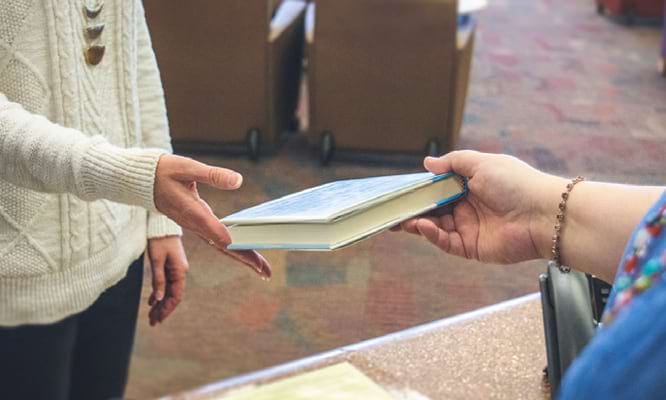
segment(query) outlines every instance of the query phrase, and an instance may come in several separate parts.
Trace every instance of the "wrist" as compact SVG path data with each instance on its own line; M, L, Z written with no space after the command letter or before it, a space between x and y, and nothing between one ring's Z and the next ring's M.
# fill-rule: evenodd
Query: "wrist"
M561 195L570 180L556 176L544 174L544 177L536 189L536 195L534 201L530 230L539 258L548 259L552 258L552 254L553 236L555 232L556 217L558 212L558 206L561 200Z
M181 235L171 234L172 235L168 235L157 237L155 237L147 239L149 242L152 241L158 241L169 240L174 239L181 240L182 236Z
M167 217L160 213L156 212L149 212L148 216L147 231L147 237L150 239L154 239L166 237L182 236L182 231L181 227Z

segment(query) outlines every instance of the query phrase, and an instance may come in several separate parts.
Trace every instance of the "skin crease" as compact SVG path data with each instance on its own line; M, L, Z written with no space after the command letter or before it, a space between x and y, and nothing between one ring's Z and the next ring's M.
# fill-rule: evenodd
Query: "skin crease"
M227 229L218 219L210 207L199 195L197 188L198 182L223 190L236 190L242 185L242 176L236 172L228 169L210 166L185 157L165 155L160 158L157 166L154 190L155 205L158 210L184 228L192 231L219 251L251 269L263 279L269 279L272 273L269 263L256 251L231 251L226 248L232 241ZM187 273L189 266L180 237L173 236L148 240L147 251L152 273L152 291L148 303L150 307L149 320L151 327L164 321L176 308L183 298Z
M511 156L463 150L450 153L438 158L427 157L424 162L425 169L436 174L455 172L468 178L468 195L453 206L452 212L436 215L426 215L406 221L394 229L422 236L447 253L488 263L506 264L529 260L550 258L555 219L562 194L570 180L546 174ZM569 197L560 242L560 253L564 264L611 282L631 233L650 207L664 191L664 187L636 186L583 181L575 186Z

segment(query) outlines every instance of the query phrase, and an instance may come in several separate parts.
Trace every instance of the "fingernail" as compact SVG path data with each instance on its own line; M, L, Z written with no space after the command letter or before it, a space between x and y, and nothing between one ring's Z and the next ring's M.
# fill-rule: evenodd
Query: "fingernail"
M159 302L163 300L164 294L160 292L158 292L155 297L157 302Z
M266 265L264 265L262 269L264 269L263 270L265 281L269 281L272 277L272 274L270 268Z
M242 175L238 174L239 173L234 173L232 176L231 180L233 188L234 187L240 187L242 183L243 180Z
M262 280L266 281L270 280L270 274L263 265L258 267L256 267L255 270Z

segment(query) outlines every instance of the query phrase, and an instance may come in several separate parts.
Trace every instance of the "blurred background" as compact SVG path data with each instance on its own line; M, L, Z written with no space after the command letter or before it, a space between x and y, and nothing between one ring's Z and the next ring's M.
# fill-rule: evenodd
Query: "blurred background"
M661 51L663 1L523 0L490 0L485 8L453 0L282 0L195 0L197 6L177 0L143 0L165 88L175 152L242 172L246 181L236 192L218 192L202 187L200 192L220 217L267 200L331 180L420 171L423 156L464 148L514 155L543 170L559 175L642 184L666 184L666 92ZM447 256L416 237L387 232L350 248L331 253L265 252L274 267L274 279L265 283L186 232L184 241L191 266L186 297L175 314L161 326L149 328L146 307L150 278L144 281L143 301L127 393L127 398L148 398L173 393L485 306L539 290L537 278L546 266L540 261L500 267Z

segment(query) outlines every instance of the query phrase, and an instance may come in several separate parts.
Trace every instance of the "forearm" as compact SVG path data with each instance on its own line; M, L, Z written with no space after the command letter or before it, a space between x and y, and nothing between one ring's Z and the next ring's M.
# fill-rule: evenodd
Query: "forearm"
M575 186L567 201L565 216L560 239L560 252L563 264L597 276L609 282L613 281L617 268L630 235L649 209L658 199L664 190L664 187L636 186L583 181ZM557 212L562 193L570 181L562 178L549 177L541 193L539 225L539 246L541 255L545 258L551 258L551 249Z
M7 181L19 186L38 191L47 192L66 192L77 193L83 190L77 183L75 169L69 166L81 164L84 155L93 144L91 140L79 132L52 124L43 117L30 114L18 104L10 102L0 94L0 179Z
M154 209L153 188L156 164L163 151L119 148L111 145L101 137L89 137L77 130L64 127L53 123L41 116L29 113L18 104L10 102L0 94L0 178L21 187L43 192L70 193L87 200L105 199Z

